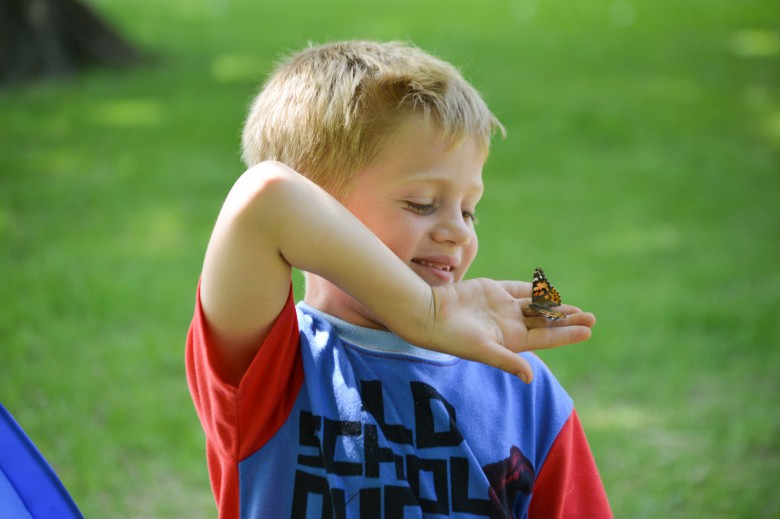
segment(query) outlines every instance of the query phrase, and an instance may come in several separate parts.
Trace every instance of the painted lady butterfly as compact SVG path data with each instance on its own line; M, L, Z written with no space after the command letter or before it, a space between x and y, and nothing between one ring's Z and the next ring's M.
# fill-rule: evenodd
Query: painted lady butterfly
M556 289L550 284L541 268L536 268L534 272L532 292L532 302L528 307L549 320L556 321L566 318L566 315L562 312L553 310L552 307L560 306L562 302L560 295Z

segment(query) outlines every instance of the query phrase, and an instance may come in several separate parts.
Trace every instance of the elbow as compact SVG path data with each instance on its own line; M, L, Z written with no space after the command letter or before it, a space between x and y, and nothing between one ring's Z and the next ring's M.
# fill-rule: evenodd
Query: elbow
M279 162L267 161L256 164L241 175L234 185L228 197L228 201L235 198L236 206L246 210L257 205L268 206L285 203L285 201L291 194L299 180L300 175L287 166Z
M287 204L298 174L288 167L278 162L262 162L246 170L235 182L224 202L219 219L224 223L232 222L234 224L266 227L273 217Z

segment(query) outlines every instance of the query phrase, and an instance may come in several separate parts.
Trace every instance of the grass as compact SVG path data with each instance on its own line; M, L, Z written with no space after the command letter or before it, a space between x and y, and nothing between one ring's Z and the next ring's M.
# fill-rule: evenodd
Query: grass
M183 349L202 253L222 198L242 167L238 158L238 137L245 107L275 59L307 42L357 37L409 39L455 63L480 88L509 131L508 139L496 142L486 170L487 193L480 207L481 252L472 275L526 279L541 264L567 300L596 312L599 322L591 342L542 354L575 399L617 517L764 518L780 514L776 485L780 480L780 327L775 314L780 305L780 91L780 10L772 0L659 3L648 0L514 0L510 2L341 3L204 0L94 0L94 4L130 38L158 56L158 63L125 72L91 71L79 77L0 91L0 274L0 398L50 460L84 513L90 517L214 517L201 433L184 382Z

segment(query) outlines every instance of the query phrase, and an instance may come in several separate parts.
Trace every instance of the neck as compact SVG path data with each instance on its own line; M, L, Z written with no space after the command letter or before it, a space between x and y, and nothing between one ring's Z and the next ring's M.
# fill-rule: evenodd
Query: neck
M306 290L304 298L304 302L310 306L354 325L381 330L386 330L385 326L363 305L346 293L322 277L306 272Z

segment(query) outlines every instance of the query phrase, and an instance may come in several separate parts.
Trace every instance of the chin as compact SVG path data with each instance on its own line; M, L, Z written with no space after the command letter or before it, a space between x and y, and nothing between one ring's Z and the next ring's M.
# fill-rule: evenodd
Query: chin
M459 281L459 279L453 276L448 276L430 275L425 276L421 275L420 277L427 283L432 287L441 286L447 285L455 283Z

